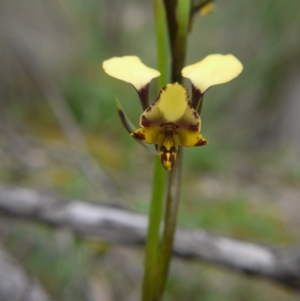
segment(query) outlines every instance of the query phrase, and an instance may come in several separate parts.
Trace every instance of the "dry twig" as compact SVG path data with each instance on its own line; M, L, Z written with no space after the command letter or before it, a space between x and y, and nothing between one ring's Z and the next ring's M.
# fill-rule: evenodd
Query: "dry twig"
M143 245L145 241L147 218L143 215L125 210L77 200L64 201L29 189L0 187L0 214L18 218L29 219L35 222L41 222L54 226L67 228L86 239L98 239L117 244L136 245ZM191 230L177 229L173 253L177 256L186 259L199 259L231 268L240 272L273 280L293 288L300 289L300 247L283 248L274 246L265 246L250 242L242 241L223 236L214 235L202 230Z

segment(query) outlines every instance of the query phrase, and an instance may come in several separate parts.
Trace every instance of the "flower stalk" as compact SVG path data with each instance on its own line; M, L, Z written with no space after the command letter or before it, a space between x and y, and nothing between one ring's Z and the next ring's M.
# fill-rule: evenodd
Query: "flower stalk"
M182 148L179 148L177 154L176 165L170 172L168 175L168 183L163 233L158 261L158 282L155 300L161 300L163 296L168 277L169 270L172 253L173 244L177 221L177 215L179 206L181 185L181 176L183 152ZM186 52L186 46L190 9L190 0L178 0L176 14L174 14L176 7L175 5L166 5L168 15L172 16L176 15L177 18L169 17L169 29L171 45L171 60L172 64L171 69L171 78L172 82L182 82L182 78L181 71L184 65ZM173 25L172 22L176 22Z
M155 297L155 293L157 290L157 283L156 279L158 271L158 258L159 244L160 228L162 217L164 197L165 197L166 173L161 164L159 157L155 158L153 179L152 196L150 207L149 219L146 243L144 266L144 274L142 286L142 301L153 301ZM164 5L162 0L154 0L155 27L156 31L157 56L158 68L161 74L158 80L159 90L168 83L168 57L167 34L165 11Z
M164 227L162 239L158 261L158 278L157 299L154 300L161 300L162 296L163 296L168 277L170 263L171 261L173 244L177 221L177 215L179 207L181 184L181 176L183 148L179 148L177 156L177 162L174 168L168 175L168 182L167 195L165 215L164 222Z
M163 202L165 194L166 172L162 167L160 161L156 156L155 161L153 179L152 197L150 205L149 219L145 252L144 273L143 281L142 286L142 301L153 301L156 288L157 267L158 257L159 242L160 226L162 217L163 207Z

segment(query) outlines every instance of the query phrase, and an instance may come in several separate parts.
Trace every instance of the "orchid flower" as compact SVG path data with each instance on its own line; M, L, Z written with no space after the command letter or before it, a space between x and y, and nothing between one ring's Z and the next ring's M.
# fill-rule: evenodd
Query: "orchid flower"
M118 111L124 126L129 131L131 136L144 143L155 145L163 166L166 170L170 171L175 164L178 147L183 146L189 147L206 145L209 142L204 138L200 132L201 128L201 120L199 115L197 109L205 91L212 86L228 82L238 76L241 72L243 68L239 60L230 54L226 55L215 54L206 56L202 61L195 64L187 66L182 69L182 76L190 79L192 86L192 99L190 102L188 91L184 86L178 83L172 83L168 84L161 89L155 102L150 106L148 96L150 81L161 74L158 71L143 64L139 58L135 56L114 57L103 62L104 71L109 75L120 80L127 82L133 85L138 93L144 111L140 118L140 128L134 129L123 111L118 102Z

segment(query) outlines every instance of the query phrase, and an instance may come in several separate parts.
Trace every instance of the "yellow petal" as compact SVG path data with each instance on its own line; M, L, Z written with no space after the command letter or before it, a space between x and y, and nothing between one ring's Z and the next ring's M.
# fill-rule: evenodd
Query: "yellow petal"
M233 79L239 75L242 71L243 67L240 61L231 54L224 55L218 54L214 54L206 56L202 61L195 64L187 66L182 69L182 76L190 79L193 85L203 93L210 87L214 85L225 83Z
M160 73L156 70L149 67L143 64L140 59L136 56L124 56L122 57L114 57L103 62L103 67L105 72L109 75L120 80L127 82L131 84L138 90L139 90L144 86L149 83L154 78L160 76Z
M154 103L152 107L148 108L146 114L146 118L151 116L156 117L156 115L161 115L165 122L174 122L181 118L185 112L188 104L188 92L186 88L181 85L177 83L168 84L161 90L156 102Z
M145 128L143 127L138 129L133 133L129 134L133 137L139 140L149 144L158 144L159 134L160 136L161 131L161 127L159 126L150 126L152 127Z
M195 132L184 129L177 129L177 133L180 141L180 145L188 147L196 146L200 146L208 144L208 141L205 139L203 137L199 132Z
M140 121L140 125L146 127L157 125L161 125L165 123L174 123L179 127L189 129L189 130L199 132L201 124L200 118L198 114L192 107L190 103L187 89L181 85L177 83L169 84L163 87L155 103L151 106L146 109L142 115Z

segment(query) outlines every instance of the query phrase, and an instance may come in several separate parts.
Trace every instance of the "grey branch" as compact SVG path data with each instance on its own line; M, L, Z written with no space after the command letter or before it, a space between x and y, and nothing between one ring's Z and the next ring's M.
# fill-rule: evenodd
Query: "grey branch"
M137 245L144 245L147 223L146 216L126 210L78 200L62 201L52 196L40 193L29 189L0 187L0 214L18 218L29 219L36 222L46 223L53 226L67 228L83 238L101 240L116 244ZM285 248L273 246L266 246L222 236L211 234L203 230L193 230L177 229L174 247L174 255L187 259L199 259L230 268L240 272L256 276L264 277L294 288L300 289L300 247Z
M0 249L0 300L5 301L51 301L51 300L44 291L36 279L26 274L13 258L2 249Z

